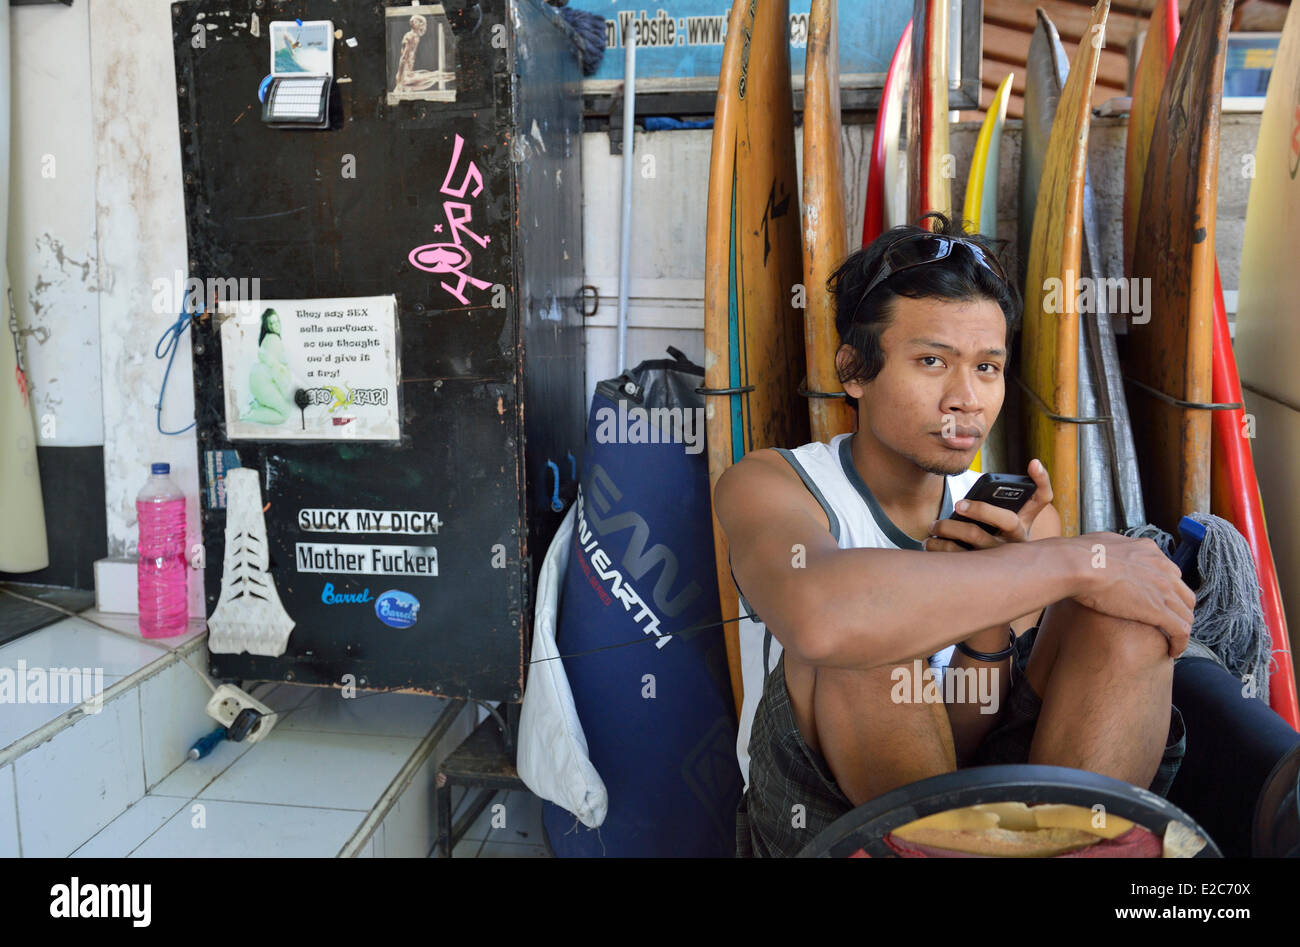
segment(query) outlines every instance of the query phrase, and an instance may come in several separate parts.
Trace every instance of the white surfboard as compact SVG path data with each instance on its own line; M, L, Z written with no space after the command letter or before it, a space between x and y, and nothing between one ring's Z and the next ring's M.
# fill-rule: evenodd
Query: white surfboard
M10 12L7 5L0 13L0 150L6 172L0 175L0 327L0 413L0 572L23 573L44 569L49 562L32 411L25 383L19 372L19 345L7 271L3 266L7 254L8 176L10 141Z
M1289 11L1269 84L1256 150L1255 178L1251 181L1242 251L1235 348L1247 414L1254 419L1252 447L1268 531L1273 548L1285 610L1292 616L1300 614L1300 492L1295 485L1300 452L1300 311L1300 267L1296 266L1300 234L1300 12L1294 4Z

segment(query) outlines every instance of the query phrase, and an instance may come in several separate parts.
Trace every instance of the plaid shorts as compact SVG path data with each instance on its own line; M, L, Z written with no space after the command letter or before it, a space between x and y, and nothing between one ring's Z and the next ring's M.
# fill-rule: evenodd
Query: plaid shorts
M1028 763L1030 748L1042 706L1042 699L1032 688L1025 673L1038 628L1034 627L1018 637L1015 656L1015 681L1007 698L1005 709L998 725L988 733L976 751L972 765L1022 764ZM1177 773L1186 750L1186 734L1182 716L1177 707L1171 704L1169 729L1163 756L1149 790L1165 798Z

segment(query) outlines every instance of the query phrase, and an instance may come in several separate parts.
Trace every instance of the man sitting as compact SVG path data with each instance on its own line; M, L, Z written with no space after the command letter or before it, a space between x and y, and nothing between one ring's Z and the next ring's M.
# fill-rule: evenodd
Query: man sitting
M740 633L744 694L737 750L746 786L738 814L738 854L792 857L838 816L894 788L967 765L1028 762L1086 769L1166 794L1185 746L1181 715L1171 704L1173 662L1188 643L1195 596L1154 543L1105 532L1063 539L1047 470L1036 459L1027 466L1037 491L1019 514L963 498L980 474L968 470L1003 405L1011 339L1021 302L987 243L939 219L937 231L897 227L847 258L830 280L837 305L838 373L858 412L857 432L796 448L754 451L729 469L715 486L715 511L728 537L733 575L742 597ZM941 688L946 674L983 675L987 688ZM950 519L954 510L999 532Z

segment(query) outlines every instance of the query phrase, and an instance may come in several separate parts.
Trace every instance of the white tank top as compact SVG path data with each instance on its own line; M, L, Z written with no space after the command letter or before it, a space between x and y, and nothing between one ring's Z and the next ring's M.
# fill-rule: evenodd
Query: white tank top
M906 535L888 518L853 464L850 450L852 433L835 436L829 443L815 442L791 450L777 449L798 474L828 516L830 531L840 548L873 548L922 549L921 543ZM742 617L738 625L743 687L743 698L737 742L737 755L746 788L749 783L749 736L766 675L774 668L783 650L779 641L768 635L762 621ZM954 502L960 500L980 477L980 472L970 471L947 477L940 519L951 515ZM939 674L951 661L952 645L930 658L930 665ZM742 616L753 612L741 593L740 612Z

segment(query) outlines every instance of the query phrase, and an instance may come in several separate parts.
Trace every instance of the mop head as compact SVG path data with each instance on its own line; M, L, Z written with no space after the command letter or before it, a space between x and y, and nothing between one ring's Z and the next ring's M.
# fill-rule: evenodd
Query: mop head
M565 6L559 11L572 29L574 34L573 40L580 59L584 76L591 76L598 70L606 48L606 28L604 16Z
M1254 561L1246 540L1230 522L1213 515L1194 512L1190 517L1205 527L1207 533L1198 550L1197 569L1202 582L1196 592L1192 637L1210 649L1233 675L1254 689L1255 695L1267 703L1272 651L1272 641L1262 611L1261 592ZM1167 555L1174 549L1174 537L1150 524L1125 530L1125 535L1153 539Z

